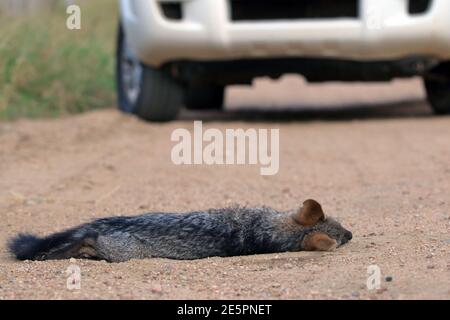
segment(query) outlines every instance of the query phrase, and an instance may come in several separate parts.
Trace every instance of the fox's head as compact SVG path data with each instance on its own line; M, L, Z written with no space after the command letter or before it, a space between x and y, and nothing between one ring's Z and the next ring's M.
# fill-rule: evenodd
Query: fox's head
M325 217L320 204L316 200L305 200L302 207L293 215L295 222L303 227L303 230L306 234L300 244L301 250L316 251L325 251L332 250L346 243L352 239L352 233L331 217Z

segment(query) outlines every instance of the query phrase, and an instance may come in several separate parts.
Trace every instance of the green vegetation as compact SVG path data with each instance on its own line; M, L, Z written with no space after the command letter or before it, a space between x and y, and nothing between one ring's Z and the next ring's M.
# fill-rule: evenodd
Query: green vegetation
M117 1L105 0L81 1L81 30L67 30L66 25L67 16L64 5L56 5L49 11L18 17L0 16L0 117L0 119L15 119L21 117L52 117L65 114L82 112L86 110L111 106L115 103L114 76L114 52L117 23Z

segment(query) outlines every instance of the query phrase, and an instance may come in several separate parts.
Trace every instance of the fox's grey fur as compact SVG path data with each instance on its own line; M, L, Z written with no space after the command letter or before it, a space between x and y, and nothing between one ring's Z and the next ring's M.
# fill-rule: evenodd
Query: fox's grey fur
M282 212L266 207L257 208L235 207L192 212L183 214L151 213L130 217L113 217L100 219L71 229L42 238L21 234L10 241L9 248L18 259L25 260L65 259L70 257L100 259L112 262L119 262L137 258L159 257L177 259L196 259L214 256L229 256L307 250L330 250L351 240L352 234L331 218L325 218L319 204L313 200L306 200L301 210Z

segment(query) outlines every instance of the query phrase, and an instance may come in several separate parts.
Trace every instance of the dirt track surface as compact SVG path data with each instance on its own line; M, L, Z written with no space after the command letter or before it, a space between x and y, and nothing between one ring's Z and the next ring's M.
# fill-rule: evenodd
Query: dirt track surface
M345 88L334 85L307 87L296 78L288 78L277 89L260 82L255 91L237 89L228 96L229 111L225 113L184 113L179 121L163 124L148 124L110 109L59 119L0 123L0 299L44 298L57 299L146 299L301 298L384 299L427 298L450 299L450 117L432 117L417 81L368 88L361 86ZM42 235L101 217L155 211L184 211L224 206L235 203L250 205L266 205L281 209L297 208L305 198L315 198L321 202L326 213L337 216L355 237L349 244L331 253L304 252L184 261L160 259L137 260L114 264L100 261L76 260L82 271L81 290L70 291L66 287L68 261L20 262L13 260L3 244L16 232L27 231ZM280 172L274 176L260 176L258 166L175 166L170 160L171 147L170 134L176 128L192 128L192 119L204 119L204 127L225 128L280 128ZM381 290L366 289L367 267L373 263L381 267ZM253 111L250 106L274 107L296 108L283 112ZM236 106L250 108L246 111L236 111ZM385 282L386 276L391 276L393 281Z

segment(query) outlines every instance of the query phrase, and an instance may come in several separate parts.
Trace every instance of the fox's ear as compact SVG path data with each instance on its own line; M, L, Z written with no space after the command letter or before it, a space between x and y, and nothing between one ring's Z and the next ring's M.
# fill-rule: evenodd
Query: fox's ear
M302 248L303 250L312 251L329 251L334 250L337 246L337 242L324 233L320 232L315 232L306 236L302 243Z
M310 199L305 201L304 201L303 205L295 215L293 216L295 221L299 224L306 227L312 226L325 218L322 209L321 205L315 200Z

